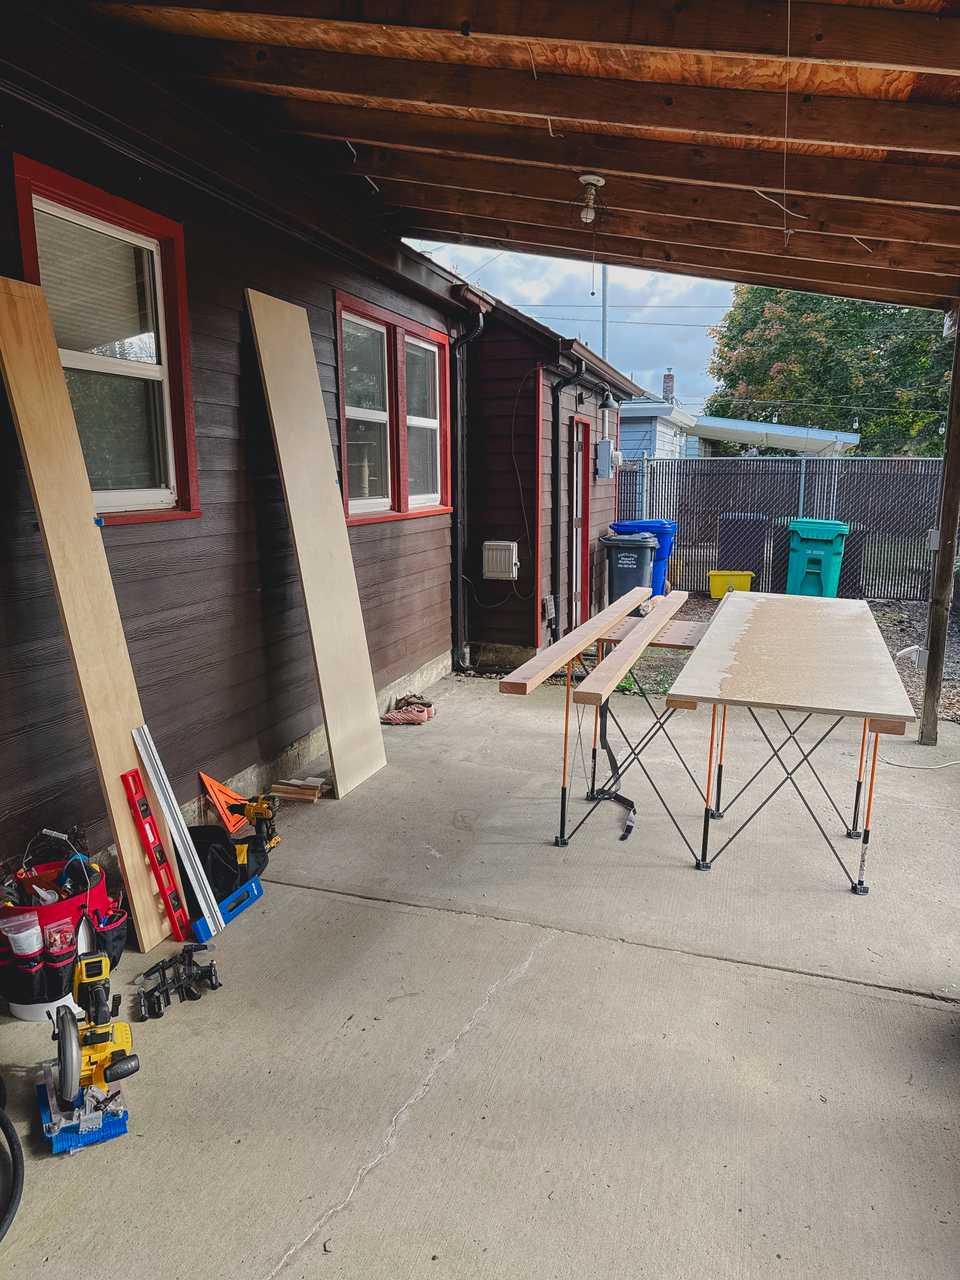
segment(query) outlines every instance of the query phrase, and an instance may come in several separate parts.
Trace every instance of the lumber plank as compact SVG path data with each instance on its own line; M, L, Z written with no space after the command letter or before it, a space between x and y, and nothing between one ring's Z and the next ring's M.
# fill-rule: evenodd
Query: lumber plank
M567 133L560 149L545 130L531 127L285 99L258 104L258 117L266 129L335 140L349 138L352 143L516 164L538 164L574 174L584 171L687 183L767 191L782 199L783 183L782 153L757 147L733 147L703 142L689 143L596 133ZM960 208L960 170L931 163L914 153L908 161L892 163L884 159L857 159L799 152L789 155L787 190L789 196L838 197L891 202L899 207Z
M100 529L94 523L95 509L77 428L44 295L40 287L0 278L0 367L21 447L63 627L81 695L88 730L139 949L149 951L171 933L164 906L138 836L121 781L121 773L142 767L131 734L144 720ZM147 794L166 852L176 867L174 848L149 781L145 778Z
M908 724L916 717L897 670L866 601L737 591L727 595L717 610L707 632L669 691L668 705L675 705L678 698L707 703L763 707Z
M695 54L782 58L788 56L798 61L960 75L960 50L956 36L956 14L841 5L807 0L793 6L791 29L787 36L785 4L780 0L685 0L682 6L662 1L605 6L601 24L593 5L517 4L515 0L463 0L455 6L431 0L346 5L340 0L261 0L230 5L213 0L99 0L94 7L121 20L180 33L231 39L261 39L275 44L316 45L328 29L344 28L373 37L366 46L386 54L395 50L396 35L406 30L453 37L460 45L467 34L471 43L544 41L641 51L650 48ZM189 10L178 23L178 10Z
M615 601L606 608L499 681L500 693L527 695L590 646L613 625L651 597L650 587L637 587Z
M654 606L646 616L638 620L625 639L595 667L588 677L574 690L573 699L575 703L598 706L603 704L656 636L687 601L688 593L684 591L672 591L669 596L656 598Z
M385 766L386 760L369 654L337 476L336 467L306 310L249 288L246 294L302 586L330 755L335 796L341 798Z
M686 84L669 84L629 79L609 79L539 70L535 80L527 70L410 60L396 57L338 53L237 42L192 39L187 37L166 46L182 74L259 93L285 93L308 100L342 102L346 96L365 106L390 105L395 109L416 111L420 106L461 108L509 116L514 124L523 116L542 129L545 120L604 126L659 128L744 138L784 141L783 92ZM926 153L958 154L960 142L952 104L832 97L808 92L797 96L787 119L789 140L850 147L886 148Z

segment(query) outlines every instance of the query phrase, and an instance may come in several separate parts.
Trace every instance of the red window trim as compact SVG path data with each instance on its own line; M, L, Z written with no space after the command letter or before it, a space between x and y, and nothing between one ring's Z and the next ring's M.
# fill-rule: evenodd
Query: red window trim
M46 198L63 206L159 241L166 335L166 343L177 495L177 506L168 509L103 513L104 525L134 524L200 517L199 485L192 390L184 238L181 224L23 156L15 155L13 159L21 254L25 281L41 284L33 206L34 195Z
M349 526L408 519L415 519L451 513L450 388L449 383L449 337L445 332L433 329L352 295L338 291L335 297L339 418L341 492L345 516ZM347 464L346 420L343 375L343 313L379 323L387 329L388 421L391 450L391 509L383 511L349 513L349 470ZM408 489L407 434L402 428L406 420L405 361L403 357L403 341L407 335L433 343L438 346L440 447L440 503L431 507L410 506Z

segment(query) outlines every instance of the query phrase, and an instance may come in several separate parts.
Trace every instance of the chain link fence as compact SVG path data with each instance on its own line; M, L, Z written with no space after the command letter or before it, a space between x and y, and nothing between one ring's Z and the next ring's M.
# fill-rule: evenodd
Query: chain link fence
M782 592L786 583L790 520L799 517L841 520L849 525L838 594L853 598L927 600L931 562L927 531L936 527L942 464L939 459L889 458L770 458L648 459L620 468L618 479L618 519L669 518L677 521L678 533L669 569L673 586L695 592L708 592L710 568L753 571L753 590Z

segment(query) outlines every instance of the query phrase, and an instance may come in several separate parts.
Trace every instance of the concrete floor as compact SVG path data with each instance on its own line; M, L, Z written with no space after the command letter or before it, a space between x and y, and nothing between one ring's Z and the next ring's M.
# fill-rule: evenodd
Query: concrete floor
M862 1280L955 1280L960 1270L960 1175L956 829L960 770L918 772L881 765L868 898L855 898L797 801L785 788L707 876L699 873L635 770L624 789L644 802L645 819L629 842L618 841L621 813L605 805L567 849L554 849L561 691L550 687L525 700L500 698L492 681L447 679L435 688L439 717L425 727L386 730L390 766L345 801L285 808L264 902L230 927L218 951L225 987L134 1031L144 1069L130 1082L131 1136L73 1158L46 1158L30 1140L24 1206L0 1253L4 1280L110 1274L134 1280L201 1274L208 1280L322 1277L685 1280ZM0 1054L14 1115L28 1133L32 1069L51 1049L44 1029L4 1021ZM699 828L696 795L662 742L646 758L692 836ZM888 738L883 756L922 765L960 758L960 726L947 725L935 752ZM747 777L762 757L751 725L739 715L732 721L728 777ZM852 725L817 758L838 789L851 781L858 740ZM702 768L705 715L677 716L677 739ZM617 713L636 730L644 719L638 700L618 697ZM120 971L129 980L139 963L131 954Z

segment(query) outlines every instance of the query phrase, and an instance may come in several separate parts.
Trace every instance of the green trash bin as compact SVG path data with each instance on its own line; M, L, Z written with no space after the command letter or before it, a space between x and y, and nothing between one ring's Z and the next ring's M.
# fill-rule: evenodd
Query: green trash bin
M850 525L839 521L799 518L789 522L790 542L786 590L788 594L799 594L827 597L837 597L845 541Z

